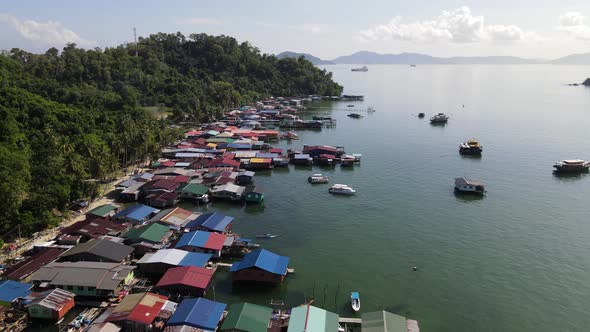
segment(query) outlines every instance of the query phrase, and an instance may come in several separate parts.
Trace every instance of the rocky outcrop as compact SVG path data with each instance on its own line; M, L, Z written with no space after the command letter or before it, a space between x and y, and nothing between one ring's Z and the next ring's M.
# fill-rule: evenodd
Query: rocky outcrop
M585 86L590 86L590 78L588 78L581 84Z

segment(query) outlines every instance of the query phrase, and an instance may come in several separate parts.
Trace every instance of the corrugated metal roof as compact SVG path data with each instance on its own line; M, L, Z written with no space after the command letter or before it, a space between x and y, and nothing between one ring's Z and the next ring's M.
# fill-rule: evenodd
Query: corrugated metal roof
M136 263L139 264L162 263L176 266L197 266L202 267L206 265L211 258L211 254L189 252L177 249L162 249L152 253L147 253Z
M54 262L44 266L31 276L31 281L48 282L52 285L56 285L61 286L65 285L95 287L104 290L114 290L127 276L137 266L124 265L117 263L89 262Z
M340 324L338 323L339 317L337 314L309 305L304 305L292 309L287 332L299 332L303 331L312 332L337 332Z
M158 315L167 301L169 299L165 296L151 293L139 293L126 296L112 312L106 320L107 321L132 321L144 324L151 324Z
M190 222L186 225L187 228L192 229L196 227L202 227L206 229L219 232L223 232L226 228L229 225L233 222L234 218L223 214L219 212L212 212L203 214L194 220Z
M106 216L114 211L119 208L119 207L115 205L106 204L95 208L87 212L86 214L89 214L98 216L102 217Z
M146 205L140 204L133 206L129 207L121 211L114 215L115 219L123 217L133 220L140 221L144 219L154 212L158 212L159 210Z
M73 256L84 253L88 253L115 262L121 262L134 251L134 248L112 241L101 239L92 239L90 241L77 245L60 256L69 259Z
M229 306L228 313L224 320L223 324L221 326L220 330L237 330L255 332L266 332L267 330L272 313L272 309L267 307L257 305L249 303L236 303Z
M38 305L49 309L59 311L66 304L72 300L75 296L75 294L58 288L46 291L39 294L35 297L25 306L28 307L35 305Z
M169 231L169 229L167 226L155 223L152 223L147 225L141 226L130 230L121 237L123 237L134 241L141 240L157 243L161 241Z
M4 276L5 278L19 280L23 279L32 273L36 271L41 267L51 262L52 262L67 249L59 248L46 248L32 256L16 264L11 266L5 271Z
M121 328L114 324L107 322L102 322L104 323L97 324L93 324L88 331L89 332L118 332L122 329Z
M225 234L215 233L204 231L196 231L183 234L180 240L176 245L175 248L181 248L187 246L216 250L221 250L223 246L227 236Z
M362 325L361 327L363 332L407 332L407 327L406 318L386 311L379 311L375 312L362 313Z
M206 289L208 286L216 270L193 266L186 266L184 267L180 267L168 269L164 275L156 285L158 287L163 287L175 285L182 285L202 289Z
M275 274L285 275L289 261L289 257L279 255L264 249L258 249L245 255L243 261L234 263L230 269L230 272L233 272L254 267L256 267Z
M32 284L27 283L23 283L10 280L0 281L0 301L5 302L11 302L19 297L26 297L31 293L30 290L32 288Z
M176 311L168 321L167 326L184 325L211 330L215 330L223 314L226 304L221 303L201 298L196 298L192 299L185 299L179 304Z
M197 195L202 195L206 194L209 190L210 189L206 186L200 184L194 183L188 183L182 187L178 189L179 192L184 193L189 193Z

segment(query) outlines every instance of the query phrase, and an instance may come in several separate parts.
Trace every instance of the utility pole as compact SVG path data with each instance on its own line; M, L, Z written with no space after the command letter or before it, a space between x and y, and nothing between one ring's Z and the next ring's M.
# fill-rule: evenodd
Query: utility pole
M134 35L135 51L135 57L139 56L138 55L138 51L137 36L136 29L134 26L133 31Z

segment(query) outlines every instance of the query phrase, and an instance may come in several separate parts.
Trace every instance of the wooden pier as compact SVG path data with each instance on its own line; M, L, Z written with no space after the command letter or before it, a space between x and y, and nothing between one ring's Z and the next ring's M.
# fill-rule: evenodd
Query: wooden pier
M232 264L230 263L225 263L220 262L212 264L213 267L226 267L231 268ZM287 274L293 274L295 273L295 269L293 268L287 268Z

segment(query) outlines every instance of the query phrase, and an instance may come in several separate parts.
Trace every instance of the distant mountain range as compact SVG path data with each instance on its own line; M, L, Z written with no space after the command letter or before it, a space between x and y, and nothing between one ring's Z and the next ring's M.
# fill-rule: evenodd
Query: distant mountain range
M308 60L317 65L344 64L360 64L364 65L371 64L561 64L584 65L590 65L590 53L579 54L575 54L552 60L522 58L510 56L493 56L471 57L434 57L429 55L416 53L382 54L366 51L362 51L346 56L341 56L331 60L323 60L310 54L293 52L283 52L277 55L278 58L303 56Z

